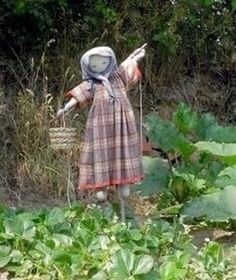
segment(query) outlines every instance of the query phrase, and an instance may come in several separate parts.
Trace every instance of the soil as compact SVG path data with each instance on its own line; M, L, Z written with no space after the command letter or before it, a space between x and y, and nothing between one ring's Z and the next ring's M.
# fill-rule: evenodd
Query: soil
M66 202L65 198L61 197L61 198L52 193L42 192L37 191L34 189L29 189L25 190L17 189L7 188L0 186L0 205L3 205L9 207L17 207L27 209L34 209L47 207L60 206L65 206Z

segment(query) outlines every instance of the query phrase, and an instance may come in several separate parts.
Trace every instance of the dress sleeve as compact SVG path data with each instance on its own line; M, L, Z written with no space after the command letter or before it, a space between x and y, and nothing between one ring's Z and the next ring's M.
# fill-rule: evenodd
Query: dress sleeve
M136 62L131 59L127 59L121 63L117 70L119 74L127 89L129 89L132 85L136 84L141 77L142 76L137 64L137 62Z
M66 93L65 94L65 98L70 98L74 97L78 102L76 106L77 109L84 107L91 104L93 100L94 95L93 95L92 91L88 89L87 82L82 82L82 83L72 89Z

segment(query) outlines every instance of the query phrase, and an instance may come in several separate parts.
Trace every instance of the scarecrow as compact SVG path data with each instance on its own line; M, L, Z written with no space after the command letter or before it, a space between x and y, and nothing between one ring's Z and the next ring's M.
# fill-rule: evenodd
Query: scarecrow
M141 76L137 62L145 56L145 51L146 43L140 48L136 49L133 53L118 66L114 52L110 47L104 46L96 47L89 50L83 55L80 62L82 73L83 82L68 92L65 96L70 98L69 102L65 104L64 108L57 111L57 118L74 108L78 109L86 105L90 105L84 136L81 147L78 190L86 190L90 189L96 192L97 199L104 202L107 198L109 185L117 188L120 201L122 221L125 222L125 199L130 195L130 186L142 180L144 176L142 162L142 153L133 110L127 95L128 90L140 80Z

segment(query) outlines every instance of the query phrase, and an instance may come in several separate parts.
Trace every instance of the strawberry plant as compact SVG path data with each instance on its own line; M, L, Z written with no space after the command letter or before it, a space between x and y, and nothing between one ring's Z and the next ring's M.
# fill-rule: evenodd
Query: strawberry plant
M212 277L216 279L222 279L227 273L227 263L223 255L219 258L220 245L206 244L199 253L191 243L190 238L184 231L184 227L177 221L172 225L162 219L149 220L140 228L134 227L130 224L126 225L117 222L117 218L111 208L109 212L94 206L84 206L80 204L76 204L69 208L63 208L43 209L31 212L26 212L19 209L6 209L2 207L0 213L0 271L8 274L9 279L21 280L26 279L60 280L69 279L91 279L95 280L106 279L130 279L134 280L157 279L161 280L194 279L208 279ZM201 264L201 271L207 278L201 278L199 272L199 264Z

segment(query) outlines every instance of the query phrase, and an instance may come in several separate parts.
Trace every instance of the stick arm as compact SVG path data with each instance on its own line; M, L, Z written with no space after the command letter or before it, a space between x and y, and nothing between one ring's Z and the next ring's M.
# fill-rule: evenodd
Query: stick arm
M64 108L59 109L56 114L56 116L52 119L52 123L58 119L63 115L65 115L73 110L76 106L78 102L79 101L75 98L73 97L65 104Z
M72 97L69 102L66 103L63 110L64 110L64 113L72 109L73 107L73 110L76 105L77 105L78 101L75 97Z
M145 48L147 47L147 43L143 44L140 48L136 49L133 53L130 54L127 59L128 59L132 60L136 62L145 56Z

